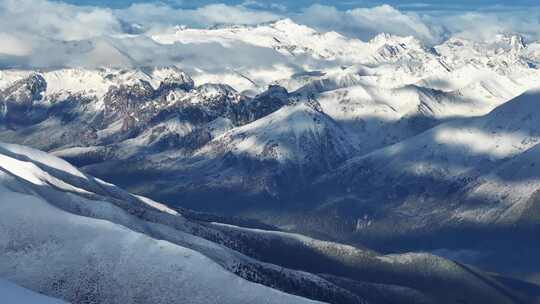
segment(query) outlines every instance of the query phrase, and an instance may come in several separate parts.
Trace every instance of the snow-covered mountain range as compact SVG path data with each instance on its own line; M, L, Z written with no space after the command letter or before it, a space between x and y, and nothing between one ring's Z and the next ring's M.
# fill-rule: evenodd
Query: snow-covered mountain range
M438 46L426 46L414 38L381 34L366 42L333 33L321 33L287 19L257 26L235 26L197 29L181 28L151 37L152 43L168 46L174 45L194 51L171 66L135 66L131 68L64 68L40 70L0 70L0 141L24 145L49 152L80 168L79 178L94 176L164 203L171 212L181 207L222 215L250 217L285 230L389 252L426 251L528 279L540 273L540 266L534 258L540 249L533 241L540 230L538 145L540 130L537 125L540 79L540 42L526 41L519 35L499 35L486 42L453 37ZM45 182L73 193L72 185L104 198L111 194L97 191L103 184L92 179L92 188L79 180ZM354 284L343 286L350 278L323 279L334 296L348 297ZM234 239L254 232L222 225L204 227ZM139 205L147 201L122 192L122 200ZM38 291L46 291L23 277L15 282ZM281 287L246 276L242 278L290 292L285 282ZM306 291L301 296L325 302L333 300ZM303 265L284 265L292 269L325 273ZM377 278L369 282L405 286L401 281L381 281ZM283 263L258 254L255 259L276 264ZM144 234L160 239L162 234L144 230ZM47 294L73 301L72 295ZM241 249L242 254L250 255L254 249ZM405 285L422 293L425 289ZM354 294L368 301L365 294Z
M381 255L369 250L318 240L295 234L233 225L234 219L221 218L229 223L216 222L219 218L180 209L174 209L144 197L132 195L114 186L79 171L64 161L39 151L16 145L0 144L0 254L0 277L36 292L75 303L159 303L317 303L309 299L333 303L454 303L460 299L468 299L474 302L509 303L534 300L535 287L514 287L515 282L428 254ZM14 303L28 303L34 301L57 303L4 281L0 281L4 299Z

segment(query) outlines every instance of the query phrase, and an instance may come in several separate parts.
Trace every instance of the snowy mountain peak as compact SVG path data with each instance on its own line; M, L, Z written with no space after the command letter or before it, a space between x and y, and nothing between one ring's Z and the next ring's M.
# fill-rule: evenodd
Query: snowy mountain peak
M261 99L275 99L284 100L288 99L289 95L287 89L279 85L269 85L268 89L264 92L258 95L256 98Z
M495 42L500 44L509 46L511 50L518 51L520 51L526 48L527 44L525 43L525 39L522 35L516 34L500 34L495 37Z
M385 33L380 33L367 42L374 47L379 48L385 46L401 47L405 48L418 49L423 49L423 44L419 40L411 36L399 36L391 34Z
M30 108L33 106L35 101L42 100L44 93L47 88L47 83L41 74L32 74L31 75L16 81L10 86L0 91L0 122L4 121L8 123L29 123L29 117L28 113Z
M354 153L355 149L346 139L346 135L343 129L334 121L330 117L319 111L305 101L283 106L278 110L260 119L226 133L201 150L206 153L213 153L217 152L223 154L232 153L244 157L266 161L276 161L283 166L291 165L304 167L305 172L309 171L313 174L324 171L342 161Z
M196 91L202 95L208 98L214 98L222 96L228 96L234 94L238 94L238 93L235 89L228 85L224 84L206 83L208 84L203 84L197 87Z
M523 36L519 35L512 35L511 39L510 40L510 45L514 47L514 48L523 49L527 47L527 45Z
M270 27L285 32L293 33L298 34L311 35L317 32L313 29L307 26L298 24L289 18L285 18L277 21L271 24Z
M452 37L442 44L441 46L450 46L454 48L459 48L468 50L470 52L476 52L480 55L484 56L488 55L502 55L507 53L516 54L526 49L527 45L523 36L516 34L498 34L493 39L484 41L477 41L460 37Z
M188 91L192 90L195 86L193 79L190 76L183 72L178 73L170 74L162 78L159 85L158 91L162 91L181 90Z
M411 36L405 37L382 33L370 40L367 44L371 50L373 58L378 62L394 62L404 58L405 61L414 60L419 62L423 62L423 64L429 64L428 60L432 57L431 51L427 50L419 40ZM415 70L417 69L419 64L410 65L406 64L406 69ZM400 65L398 68L402 68Z
M21 104L24 103L30 103L35 100L39 100L42 98L42 94L46 91L47 87L47 83L41 74L34 73L29 76L19 80L12 84L11 86L0 92L0 99L13 101L13 102Z

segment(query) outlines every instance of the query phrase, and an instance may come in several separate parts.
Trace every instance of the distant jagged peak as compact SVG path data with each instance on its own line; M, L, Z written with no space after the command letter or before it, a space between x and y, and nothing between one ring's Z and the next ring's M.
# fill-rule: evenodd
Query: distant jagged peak
M453 36L441 44L441 46L448 46L454 49L459 48L470 48L479 51L499 53L503 51L521 51L527 47L526 39L522 35L515 33L502 33L494 36L490 39L475 39L459 35Z
M106 103L113 103L119 100L121 101L138 100L148 100L152 98L154 94L154 90L150 83L141 79L136 82L129 84L122 84L118 87L114 86L111 86L104 99L105 99Z
M471 47L474 45L474 41L460 36L451 36L446 40L436 47L443 46L447 46L452 48Z
M41 74L37 73L32 73L31 75L24 79L16 83L22 86L23 86L34 94L39 95L46 90L47 84L44 78Z
M231 23L216 23L212 25L207 27L206 29L209 30L214 30L239 29L243 29L255 27L252 25L247 24ZM187 27L183 28L186 29Z
M199 103L204 104L208 101L212 102L225 103L229 102L234 104L239 102L245 98L243 95L238 92L232 87L226 84L211 83L207 83L198 86L194 88L193 95L189 102L194 103Z
M393 61L398 60L404 57L408 59L418 59L423 60L432 54L432 50L428 49L417 39L411 36L404 37L385 33L381 33L374 37L367 43L373 54L376 61Z
M232 87L230 85L217 83L206 83L196 87L196 91L198 92L209 96L227 94L233 93L237 93L237 91Z
M517 45L525 47L526 46L525 37L522 35L518 33L503 33L495 35L494 41L505 42L509 44L510 45Z
M276 21L270 23L271 26L276 27L303 27L303 25L300 25L289 18L283 18Z
M47 83L41 74L33 73L22 79L17 80L10 86L3 90L0 90L0 122L19 124L29 123L30 119L27 114L34 104L34 103L43 99L47 87Z
M175 66L144 66L133 69L119 70L110 70L106 78L114 82L119 85L130 85L137 84L141 81L145 81L151 84L154 89L167 88L171 89L180 88L186 90L191 90L194 86L194 81L188 74L181 69Z
M187 92L193 90L195 87L193 79L186 73L182 70L176 67L146 67L135 70L123 71L118 72L115 76L123 76L123 78L115 79L115 84L110 86L108 91L105 95L105 101L109 103L116 100L121 100L125 102L129 100L150 100L162 96L167 96L170 92L179 90Z
M287 89L279 85L273 84L272 84L268 86L268 89L255 97L257 99L263 99L268 98L285 100L288 99L289 95Z
M185 91L189 91L194 89L195 85L194 81L188 74L181 70L175 67L171 68L170 67L154 71L153 76L158 79L154 80L160 80L158 91L169 90L173 90L180 89Z
M155 76L159 76L163 78L167 77L168 76L177 76L182 75L185 77L189 77L185 71L184 71L180 68L174 65L158 65L156 66L144 66L139 68L139 70L146 72L148 74Z
M305 25L302 25L295 22L291 19L289 18L285 18L274 22L270 24L270 27L281 31L288 32L302 33L310 35L317 33L318 32L314 29Z
M415 49L421 49L425 46L416 38L412 36L400 36L392 34L386 33L380 33L367 42L374 47L378 48L382 47L386 45L393 46L398 46Z
M525 39L522 35L518 34L500 34L495 36L494 43L501 48L505 50L516 51L520 51L526 48L527 46Z
M213 31L222 32L230 31L231 32L256 31L260 30L267 31L276 31L284 33L288 35L304 35L309 36L317 34L323 35L327 33L320 33L316 30L306 25L297 23L288 17L274 21L266 22L253 25L235 24L215 24L209 27L203 29L197 28L192 28L185 25L178 25L174 27L174 33L180 34L185 31L215 32ZM331 32L334 36L339 34L335 32Z

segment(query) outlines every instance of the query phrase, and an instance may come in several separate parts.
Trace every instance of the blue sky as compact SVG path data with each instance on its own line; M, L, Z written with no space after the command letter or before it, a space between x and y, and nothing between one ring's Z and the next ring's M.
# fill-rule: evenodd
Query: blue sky
M539 0L457 0L453 1L443 0L387 0L383 1L377 0L346 0L342 1L322 0L317 1L309 0L284 0L264 1L260 1L269 7L268 3L274 3L288 8L294 11L315 4L320 4L334 6L340 9L349 9L359 7L369 7L384 4L388 4L405 11L475 11L495 10L503 8L506 9L520 9L528 7L540 5ZM134 3L157 2L165 3L173 7L182 8L194 8L209 4L222 3L233 5L241 4L247 2L244 0L224 0L220 1L210 0L163 0L159 1L139 0L66 0L65 2L84 5L95 5L107 7L118 8L126 7Z

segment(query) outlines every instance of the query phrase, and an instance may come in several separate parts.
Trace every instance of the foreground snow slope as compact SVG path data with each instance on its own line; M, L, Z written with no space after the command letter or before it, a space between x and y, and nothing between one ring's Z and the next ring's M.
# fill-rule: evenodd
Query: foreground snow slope
M266 286L333 303L385 303L389 301L403 303L453 303L461 297L492 303L510 303L514 300L533 299L496 280L489 275L428 254L380 255L371 251L286 233L239 227L228 224L213 223L212 216L196 214L188 210L173 210L147 198L134 196L114 186L82 173L67 163L42 152L16 145L0 144L0 277L40 293L74 303L159 303L316 303ZM448 293L448 286L458 289L459 293Z
M2 296L2 301L5 301L5 303L16 304L61 304L65 302L44 296L36 293L27 289L22 288L14 284L4 280L0 279L0 293Z
M247 281L234 275L198 252L164 241L160 241L128 230L124 227L105 221L76 216L63 212L34 196L15 193L2 189L1 199L3 203L1 207L3 232L11 235L4 240L4 250L0 274L27 287L75 302L89 297L100 303L156 303L160 302L177 303L305 303L310 302ZM29 218L28 210L32 210L33 216Z
M98 181L70 174L75 169L69 165L40 152L15 146L1 144L0 149L1 156L0 169L0 249L3 257L0 262L0 276L31 289L76 303L85 299L93 303L156 303L160 302L177 303L303 303L310 302L242 279L195 250L173 243L156 239L141 232L145 230L166 233L167 228L158 224L145 223L110 202L111 198L103 197L98 200L95 194L78 186L108 187ZM74 179L79 186L70 185L39 167L45 167L66 179ZM198 238L184 234L185 242L196 243ZM139 200L140 207L156 210L153 206ZM69 209L77 209L88 216L74 215ZM119 191L112 188L105 191Z

